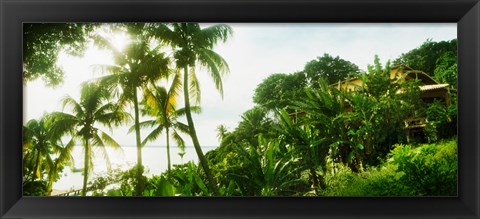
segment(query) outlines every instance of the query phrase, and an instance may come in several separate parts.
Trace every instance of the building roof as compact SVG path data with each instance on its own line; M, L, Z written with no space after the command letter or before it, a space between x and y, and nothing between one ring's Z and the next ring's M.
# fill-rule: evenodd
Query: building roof
M398 64L400 65L391 66L391 70L401 68L405 70L410 70L408 71L415 70L410 67L404 64Z
M438 82L434 80L434 79L424 72L422 71L415 70L411 70L406 72L405 71L403 78L408 79L406 78L411 78L420 79L422 82L423 83L427 85L438 84Z
M419 87L421 91L425 91L438 89L445 88L449 86L449 84L434 84L430 85L426 85L422 86Z

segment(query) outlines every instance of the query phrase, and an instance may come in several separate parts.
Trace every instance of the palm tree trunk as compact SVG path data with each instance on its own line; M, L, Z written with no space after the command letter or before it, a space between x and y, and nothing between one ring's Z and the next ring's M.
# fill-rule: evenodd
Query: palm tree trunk
M316 173L315 168L311 167L310 168L310 175L312 179L313 187L314 191L316 195L318 194L318 190L319 182L318 177Z
M189 88L188 83L188 67L184 67L184 83L183 83L185 103L185 111L187 119L189 129L189 133L192 139L194 146L196 152L200 162L209 182L208 184L214 195L219 196L219 192L218 187L216 183L209 167L206 159L200 146L196 133L192 117L190 108L190 104L188 88Z
M166 131L166 139L167 153L167 157L168 169L169 174L171 170L171 165L170 152L169 137L169 129L167 126Z
M137 184L135 189L136 191L136 196L142 196L143 194L143 176L142 153L142 149L140 132L139 121L139 111L137 94L137 90L138 89L134 88L134 101L135 121L136 145L137 147L137 177L136 175Z
M54 179L54 175L57 171L56 172L56 167L54 170L50 170L49 176L49 180L48 182L46 194L44 195L49 196L51 195Z
M88 143L88 139L85 139L85 149L84 166L84 177L83 181L82 196L86 196L87 184L88 176L89 164L90 150Z
M35 163L35 167L33 172L33 176L34 176L32 181L36 180L35 179L40 177L38 173L39 173L39 168L40 164L39 166L40 160L40 154L41 153L37 152L37 155Z

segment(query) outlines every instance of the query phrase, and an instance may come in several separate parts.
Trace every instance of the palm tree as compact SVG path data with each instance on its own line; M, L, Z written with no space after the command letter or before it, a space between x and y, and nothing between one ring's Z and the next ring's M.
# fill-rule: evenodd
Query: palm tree
M107 166L111 166L106 149L106 145L116 149L121 149L120 145L110 136L105 132L99 129L97 125L101 124L111 129L113 125L119 125L125 122L129 119L129 115L121 110L121 107L116 104L111 98L111 93L98 84L94 83L82 83L80 102L67 95L62 101L63 107L71 107L73 114L59 112L51 113L55 120L54 131L66 130L70 130L74 136L82 140L85 153L84 160L84 174L82 194L85 197L87 190L87 182L90 170L93 170L92 160L93 156L92 146L97 146L100 152L106 160Z
M298 176L302 169L302 167L298 164L298 160L292 156L292 152L281 139L266 139L261 135L258 136L258 147L235 147L236 151L247 167L238 173L233 173L232 177L236 180L238 185L245 186L243 190L251 195L258 196L275 196L289 194L293 193L291 187L301 184L304 180ZM253 186L251 191L245 187Z
M227 127L224 125L222 124L217 126L216 131L218 132L217 135L219 141L221 142L229 133Z
M222 76L230 71L227 63L220 55L213 51L213 47L219 42L225 42L232 35L233 31L231 27L227 25L214 25L202 29L198 23L173 23L170 25L173 29L164 24L156 24L152 29L156 36L162 41L168 43L173 47L176 66L184 71L183 76L185 110L190 134L201 165L209 181L209 185L215 195L219 195L218 188L200 145L196 132L191 113L190 96L198 103L200 102L200 90L195 71L196 66L205 67L208 71L214 82L217 89L223 96Z
M185 149L185 144L179 133L188 133L188 126L185 124L177 121L177 118L185 114L185 108L176 109L176 99L178 95L177 89L181 87L179 86L180 80L180 76L178 73L174 78L173 82L168 91L163 87L155 86L151 89L145 89L144 96L144 106L143 113L155 117L155 119L145 121L140 123L140 127L148 128L155 127L142 142L143 146L149 141L154 141L165 129L166 139L167 153L168 171L170 172L171 168L170 149L170 135L176 142L178 147L179 147L183 153ZM192 111L199 112L201 108L197 107L192 107Z
M148 40L137 34L138 39L130 44L122 51L117 50L107 39L100 37L96 39L98 44L102 47L109 49L112 53L115 59L115 65L105 66L107 65L99 66L103 70L113 74L99 78L103 85L109 88L113 92L120 94L120 103L124 104L128 102L132 103L134 108L134 122L137 152L137 176L136 195L140 197L143 193L143 181L142 177L143 173L142 158L142 147L140 131L140 126L139 103L138 92L149 83L152 83L162 77L167 77L170 72L168 66L168 59L164 57L164 54L160 52L158 47L151 49Z
M45 195L49 195L51 194L53 182L58 178L58 170L64 165L71 161L72 161L71 152L74 145L71 140L66 146L63 146L60 139L64 133L62 131L54 129L52 123L50 115L45 114L38 120L33 119L28 121L26 125L23 128L23 150L24 158L23 156L24 167L27 171L24 172L24 184L39 178L43 179L43 170L45 170L47 174L47 190ZM59 154L57 158L53 159L51 155Z

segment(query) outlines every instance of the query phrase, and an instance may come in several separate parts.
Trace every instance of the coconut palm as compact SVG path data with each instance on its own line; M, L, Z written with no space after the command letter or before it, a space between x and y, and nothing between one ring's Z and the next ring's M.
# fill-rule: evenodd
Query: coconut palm
M65 147L61 142L61 138L64 133L53 128L50 115L46 114L38 120L32 119L23 127L23 159L25 171L24 174L24 183L40 178L42 179L45 171L47 175L47 190L45 195L49 195L51 194L53 182L58 178L58 173L61 168L73 160L71 154L74 144L72 139ZM57 155L56 158L52 158L52 155Z
M218 125L216 129L217 133L217 137L220 142L229 134L227 127L225 125L221 124L222 125Z
M157 139L160 134L165 130L166 139L167 155L168 171L170 172L171 168L170 147L170 136L176 141L177 145L181 150L181 153L185 151L185 143L179 133L188 133L188 126L185 124L177 121L178 117L185 114L185 108L176 109L176 98L178 98L178 94L177 89L179 89L180 77L177 73L168 92L164 87L156 86L150 89L145 89L144 96L144 106L143 113L154 117L154 119L141 122L139 127L146 128L156 127L145 138L141 144L144 145L149 141L153 141ZM192 107L192 111L199 112L201 108L197 107Z
M223 95L222 76L230 71L227 62L217 53L212 48L219 42L225 42L231 36L233 31L231 27L227 25L214 25L202 29L198 23L173 23L168 26L164 24L155 24L152 29L158 39L171 45L174 50L174 56L176 65L179 69L183 69L183 82L185 106L185 111L190 135L200 162L209 181L209 185L215 195L219 195L218 188L212 174L200 145L196 132L191 113L190 100L191 96L196 103L200 103L200 90L197 78L195 73L196 67L205 67L213 80L218 91Z
M137 154L137 176L136 195L140 197L143 193L144 182L142 177L143 173L142 156L142 147L140 131L139 99L138 94L148 83L152 83L163 77L167 77L170 72L168 67L169 61L160 51L160 47L151 48L148 40L141 35L136 35L137 39L132 42L121 51L120 51L107 39L97 36L96 41L101 47L106 48L113 53L115 61L115 65L104 65L98 66L104 71L111 73L111 75L102 77L98 80L111 91L116 93L120 96L119 101L121 104L132 103L134 108L134 123L136 140ZM137 34L139 29L138 25L131 26Z
M76 101L73 97L67 96L62 100L63 107L71 107L72 114L61 112L51 113L55 121L54 131L69 130L72 134L83 142L84 152L84 174L82 196L86 196L87 182L89 174L93 169L92 160L94 156L93 146L95 146L107 162L107 166L110 167L110 160L106 148L108 146L116 149L121 150L120 146L110 135L98 128L98 125L103 125L111 129L113 125L119 125L129 120L129 114L125 113L111 98L111 93L95 82L82 84L80 101Z

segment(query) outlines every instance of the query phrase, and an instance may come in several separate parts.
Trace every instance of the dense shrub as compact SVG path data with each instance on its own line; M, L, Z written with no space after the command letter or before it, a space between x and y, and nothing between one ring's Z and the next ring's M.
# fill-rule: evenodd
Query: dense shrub
M369 168L364 172L357 174L340 164L336 164L335 173L328 173L326 179L329 188L323 191L322 195L333 196L455 196L457 193L457 146L456 139L452 140L442 141L435 144L426 144L416 147L409 145L398 145L393 149L389 155L389 159L383 164L375 168Z
M41 180L34 180L36 181L32 181L26 182L23 186L23 195L26 196L45 196L45 195L47 191L47 181Z
M424 195L428 196L433 195L457 195L457 169L458 165L457 158L457 145L456 140L450 140L448 141L442 141L435 144L427 144L417 148L413 148L408 145L399 145L391 153L392 159L391 163L398 165L398 172L404 173L400 179L403 184L410 187L415 191L417 195Z

